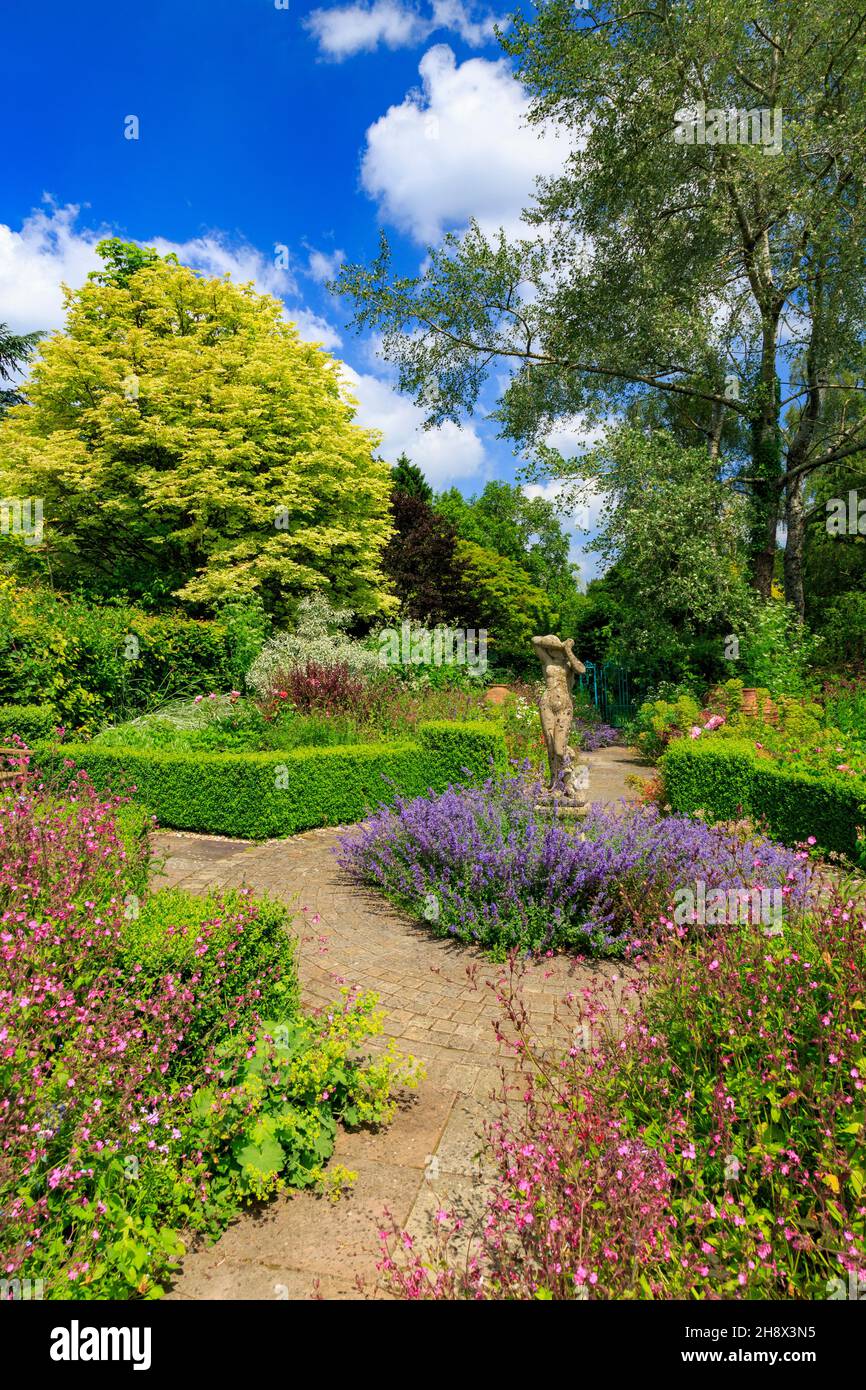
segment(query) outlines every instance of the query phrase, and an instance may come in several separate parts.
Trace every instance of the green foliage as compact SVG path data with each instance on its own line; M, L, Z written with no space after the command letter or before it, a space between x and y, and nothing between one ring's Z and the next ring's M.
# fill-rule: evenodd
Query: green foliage
M52 706L43 704L30 704L14 705L0 705L0 744L8 742L9 736L16 735L28 744L51 736L58 722L56 714Z
M98 285L127 290L133 275L142 269L156 265L161 261L174 265L179 264L177 257L172 253L162 258L154 248L142 247L115 237L104 239L97 244L96 249L104 264L104 270L90 272L87 279Z
M572 630L581 599L576 586L575 569L570 560L569 544L554 503L542 496L529 497L521 487L502 481L489 481L479 496L465 499L456 487L439 494L435 502L436 510L450 521L461 539L502 555L526 571L532 584L547 593L558 617L557 630L562 637L575 636Z
M356 722L347 716L335 715L302 714L290 711L278 718L268 720L252 705L246 703L196 725L189 725L155 715L104 730L89 745L94 748L186 753L262 752L338 746L362 742Z
M388 466L372 456L378 440L357 425L334 359L299 337L278 300L222 278L209 279L136 248L108 243L109 272L68 294L66 330L50 336L39 348L26 389L28 404L11 410L0 429L0 493L44 499L44 542L31 546L3 536L2 547L19 572L100 596L125 593L135 600L164 606L172 595L203 610L226 598L259 595L269 613L290 614L300 596L320 588L365 614L380 611L386 598L378 563L390 531Z
M854 664L861 668L866 664L866 593L857 589L828 599L815 614L815 620L823 640L822 655L827 662L833 665Z
M820 644L789 606L777 599L764 603L751 595L744 607L744 615L736 631L739 637L739 669L745 686L767 688L772 695L800 695L806 690L808 669Z
M866 826L866 781L828 772L819 777L756 755L754 744L742 740L709 738L675 740L661 760L665 798L675 812L704 815L708 821L731 820L747 815L759 821L773 837L791 846L814 836L819 848L855 859L861 856L861 827Z
M562 467L576 496L591 478L603 497L600 532L589 548L600 552L606 565L616 569L615 584L609 584L616 603L606 654L611 659L636 668L645 680L715 678L724 670L724 637L740 631L739 618L748 599L742 553L744 518L742 503L718 478L704 448L684 448L669 433L625 427L612 431L601 445L579 460Z
M418 497L429 504L433 499L433 490L427 482L421 469L408 458L403 452L399 457L397 463L391 470L392 484L394 491L399 491L411 496Z
M442 789L450 783L477 782L505 769L505 746L500 729L488 723L456 723L448 721L431 721L419 726L418 737L424 756L425 788Z
M272 623L259 595L251 595L242 599L233 598L225 600L216 607L216 615L224 632L229 658L227 672L232 689L243 690L247 674L259 656L271 631Z
M843 681L825 689L821 697L826 723L836 727L847 734L853 734L866 740L866 683Z
M251 1048L249 1039L230 1035L217 1051L222 1071L232 1084L199 1088L192 1097L195 1142L212 1157L218 1183L241 1201L261 1201L286 1185L296 1189L322 1183L324 1165L333 1153L338 1121L350 1128L388 1123L397 1108L393 1093L399 1088L416 1086L420 1071L397 1056L393 1042L373 1057L359 1052L367 1038L381 1034L383 1014L376 1011L376 995L342 988L342 1001L320 1019L282 1015L261 1024Z
M490 774L491 765L503 766L505 744L495 723L431 723L419 725L417 741L299 749L289 752L214 753L145 751L86 744L39 747L37 765L46 771L58 770L68 760L85 769L97 788L134 786L136 796L165 826L252 839L286 836L317 826L356 822L381 802L443 788L450 782L481 780Z
M638 710L634 721L629 727L629 737L634 740L646 758L654 762L661 756L673 737L685 733L697 723L701 708L692 694L682 693L672 700L660 698L643 703Z
M97 608L78 597L62 597L46 589L26 589L0 577L0 700L50 704L56 712L56 722L75 730L92 730L108 719L122 719L175 695L190 695L227 687L238 659L225 625L168 614L152 616L120 602Z
M498 666L533 670L536 664L531 643L533 635L548 633L553 628L555 615L547 595L533 584L525 570L513 561L489 549L468 541L458 541L455 551L458 566L464 578L469 604L473 606L474 625L479 629L487 629L490 655Z

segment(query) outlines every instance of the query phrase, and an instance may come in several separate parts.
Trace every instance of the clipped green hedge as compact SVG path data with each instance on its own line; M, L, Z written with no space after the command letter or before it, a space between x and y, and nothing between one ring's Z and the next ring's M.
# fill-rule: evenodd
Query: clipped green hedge
M120 791L134 784L136 799L154 813L161 826L253 839L273 838L324 825L356 822L378 804L397 795L418 796L429 789L442 790L451 782L479 781L506 764L505 744L499 731L488 723L430 723L420 725L417 742L319 747L286 752L196 753L109 749L86 744L38 747L37 762L46 774L69 772L68 762L85 769L98 789Z
M13 735L17 735L28 744L51 737L58 722L54 707L45 704L0 705L0 744L5 744Z
M251 901L245 892L234 890L198 897L177 888L160 890L148 896L135 913L127 916L123 930L123 952L139 970L141 990L146 994L163 989L166 974L170 972L179 987L196 975L203 986L201 997L211 1003L197 1011L186 1036L187 1048L195 1048L218 1026L225 1003L213 988L213 978L223 971L225 955L231 956L233 998L250 1000L256 991L256 1010L262 1018L284 1018L298 1010L299 996L294 943L290 933L293 912L286 904L263 895ZM211 928L210 949L202 954L196 950L203 927Z
M818 777L757 756L751 744L732 739L683 739L672 742L660 763L667 801L674 811L691 814L702 810L709 821L726 820L744 814L763 822L772 836L791 846L812 836L825 851L835 851L854 859L859 858L857 827L866 825L866 787L862 780L832 774Z

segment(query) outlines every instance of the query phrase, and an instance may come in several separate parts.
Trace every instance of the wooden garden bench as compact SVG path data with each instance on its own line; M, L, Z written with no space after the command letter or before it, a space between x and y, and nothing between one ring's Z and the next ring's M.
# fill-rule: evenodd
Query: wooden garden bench
M8 756L18 756L28 753L28 749L17 747L0 747L0 788L9 782L23 775L24 769L20 768L8 768L4 766L5 760Z

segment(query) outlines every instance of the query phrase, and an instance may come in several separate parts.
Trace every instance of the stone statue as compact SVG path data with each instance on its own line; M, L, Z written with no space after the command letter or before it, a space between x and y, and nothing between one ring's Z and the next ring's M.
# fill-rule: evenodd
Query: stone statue
M533 637L533 644L544 674L545 686L539 698L539 712L549 761L551 790L576 805L585 805L588 782L588 766L580 761L569 740L573 719L573 703L572 694L575 676L585 672L585 667L573 653L573 639L564 641L553 635Z

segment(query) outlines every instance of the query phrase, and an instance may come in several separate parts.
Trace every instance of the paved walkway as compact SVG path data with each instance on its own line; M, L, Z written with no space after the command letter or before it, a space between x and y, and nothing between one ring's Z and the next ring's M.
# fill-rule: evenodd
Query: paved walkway
M185 1299L336 1298L376 1297L376 1262L384 1212L422 1239L430 1231L433 1213L442 1205L463 1207L470 1216L479 1210L481 1167L478 1159L483 1125L496 1111L490 1099L515 1064L507 1044L497 1042L493 1022L502 1015L490 986L500 971L469 948L433 936L391 908L377 895L358 888L342 874L331 851L342 832L330 827L263 844L178 833L159 833L155 852L165 860L161 883L197 892L243 884L298 904L299 974L305 1005L330 1003L344 983L375 990L385 1013L385 1037L424 1063L428 1075L388 1128L377 1134L340 1132L334 1159L359 1174L353 1191L335 1204L306 1192L270 1204L261 1215L241 1218L212 1246L189 1254L170 1297ZM594 973L617 974L612 965L589 966L561 957L530 967L522 989L535 1031L550 1040L565 1036L568 1025L561 1015L560 1000ZM632 794L624 783L628 772L651 775L628 749L614 748L591 754L591 799L607 801Z

